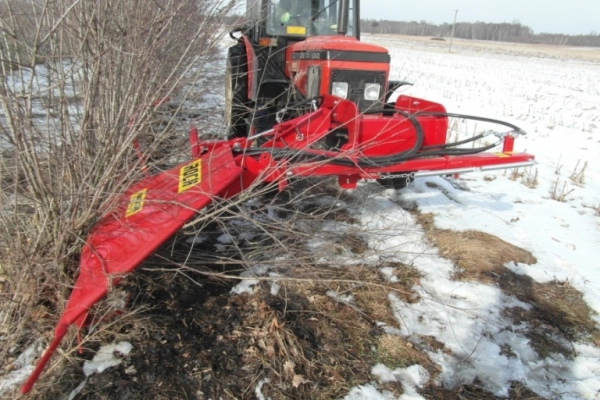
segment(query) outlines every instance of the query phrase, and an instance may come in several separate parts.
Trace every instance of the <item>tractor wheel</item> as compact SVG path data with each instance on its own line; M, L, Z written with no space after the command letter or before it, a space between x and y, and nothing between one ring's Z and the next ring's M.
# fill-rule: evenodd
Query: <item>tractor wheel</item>
M414 179L414 175L407 173L400 173L394 174L389 176L383 175L376 181L384 187L390 189L403 189L407 187Z
M230 137L244 137L248 135L249 129L249 101L247 97L248 85L248 70L246 52L244 43L239 43L229 48L226 69L225 108L225 121L227 125L227 132Z

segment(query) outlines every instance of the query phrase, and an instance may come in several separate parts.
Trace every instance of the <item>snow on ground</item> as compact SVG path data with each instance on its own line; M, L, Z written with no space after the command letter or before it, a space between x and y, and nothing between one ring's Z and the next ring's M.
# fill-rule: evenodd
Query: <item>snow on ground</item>
M87 383L87 378L92 375L98 373L100 374L106 370L121 364L122 358L128 355L134 347L130 342L120 342L102 346L97 352L92 361L86 361L83 366L83 371L86 378L79 386L70 393L68 400L74 399L83 389Z
M364 184L356 192L365 197L361 218L364 225L372 232L369 244L380 256L414 265L424 276L415 288L421 299L418 303L409 304L390 294L390 300L401 328L394 332L409 339L418 335L433 335L452 352L430 352L429 357L441 367L442 373L438 383L449 387L477 380L495 395L507 396L511 381L518 381L547 398L600 399L600 349L575 342L576 356L572 361L556 353L541 360L518 326L501 314L505 308L529 306L497 288L478 283L451 280L453 265L428 245L421 229L401 206L417 205L421 213L434 213L436 226L443 229L483 231L530 251L539 261L533 265L506 265L514 272L531 276L536 281L566 280L581 292L591 308L600 314L600 273L596 260L600 247L600 94L600 64L581 60L575 60L477 50L456 46L451 54L444 45L409 41L399 38L370 36L365 41L385 45L391 52L393 69L392 78L413 82L415 86L402 88L402 92L442 103L448 111L500 119L516 124L528 132L528 136L517 139L516 150L534 153L539 164L512 181L510 172L476 173L463 176L458 186L439 177L418 179L404 191L377 191L373 184ZM352 390L346 399L388 399L390 394L377 392L374 386L366 385ZM482 123L452 121L455 136L465 138L486 128ZM379 369L373 372L381 383L399 374ZM509 344L517 357L506 357L501 350L502 344ZM538 185L525 186L525 179L537 174ZM421 397L405 385L405 396ZM564 202L552 199L563 194Z
M0 378L0 397L4 392L8 392L13 387L23 382L33 371L34 367L32 364L36 357L40 354L44 347L42 343L36 342L24 351L13 364L13 370Z
M539 261L534 267L518 266L514 269L530 275L537 280L567 279L584 293L590 306L600 313L600 272L592 262L600 245L600 161L600 64L583 61L516 56L511 54L485 53L459 49L452 53L435 51L399 40L385 43L392 55L392 66L402 65L398 78L415 82L405 93L441 102L449 112L460 112L505 120L526 129L528 136L517 139L516 150L534 153L539 164L530 173L538 172L539 185L533 189L525 187L519 180L513 181L503 172L464 175L470 192L458 191L446 184L447 196L442 195L439 190L430 190L418 181L403 195L403 201L416 201L422 212L434 212L438 227L462 230L475 229L494 234L507 241L533 252ZM579 184L570 179L576 167L579 172L587 162L583 183ZM566 201L561 203L550 198L557 181L558 195L565 186ZM468 135L476 128L474 122L460 130ZM485 181L484 177L497 178L491 183Z

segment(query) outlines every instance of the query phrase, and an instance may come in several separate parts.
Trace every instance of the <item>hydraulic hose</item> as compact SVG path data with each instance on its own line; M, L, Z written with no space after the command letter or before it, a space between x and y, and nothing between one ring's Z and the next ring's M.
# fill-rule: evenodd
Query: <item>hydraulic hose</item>
M282 149L274 148L270 149L262 148L247 150L246 154L252 155L262 153L266 151L270 153L275 159L281 159L290 157L307 159L316 162L324 162L330 164L344 166L375 167L383 167L396 164L416 157L424 139L422 127L414 115L410 115L398 110L397 113L401 114L405 117L412 123L416 133L416 140L414 146L409 150L388 156L374 157L361 157L355 161L345 158L333 157L315 153L308 150L302 150Z
M453 113L431 112L421 112L410 114L400 110L382 110L378 109L365 112L365 114L375 114L392 112L403 116L410 121L415 130L416 138L414 146L409 150L387 156L369 157L360 157L355 161L347 158L331 156L316 153L309 150L299 150L274 148L270 149L265 148L247 149L245 154L258 155L266 151L270 153L275 160L295 158L313 162L321 162L329 164L344 166L373 167L386 167L408 160L420 158L448 155L452 156L477 154L496 147L498 143L472 149L454 148L454 147L476 141L486 136L485 134L480 134L468 139L448 144L427 146L422 147L424 136L422 127L416 117L421 116L448 117L467 119L497 124L505 126L520 134L526 133L520 128L504 121L483 117ZM316 99L307 99L293 106L305 104Z

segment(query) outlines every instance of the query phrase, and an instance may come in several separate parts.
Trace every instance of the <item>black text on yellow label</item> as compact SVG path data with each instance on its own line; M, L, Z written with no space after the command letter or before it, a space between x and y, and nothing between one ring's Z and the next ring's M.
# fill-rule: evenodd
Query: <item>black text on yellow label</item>
M144 205L144 202L146 197L147 189L143 189L143 190L138 192L131 195L130 200L126 212L126 218L142 210Z
M201 182L201 160L197 160L185 166L180 169L179 178L179 188L178 192L180 193L185 191Z

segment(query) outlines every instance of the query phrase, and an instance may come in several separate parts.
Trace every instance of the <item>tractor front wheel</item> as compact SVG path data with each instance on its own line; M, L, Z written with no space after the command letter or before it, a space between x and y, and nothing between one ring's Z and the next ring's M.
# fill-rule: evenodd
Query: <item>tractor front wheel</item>
M244 43L239 43L229 48L227 60L226 71L225 102L225 121L227 125L227 134L231 137L244 137L248 135L250 114L249 110L248 89L248 71L246 51Z

